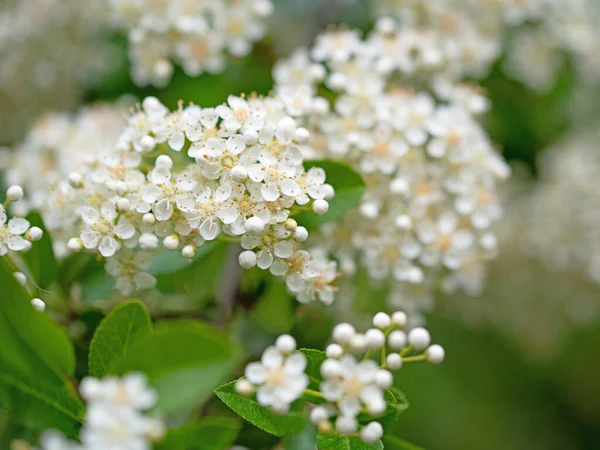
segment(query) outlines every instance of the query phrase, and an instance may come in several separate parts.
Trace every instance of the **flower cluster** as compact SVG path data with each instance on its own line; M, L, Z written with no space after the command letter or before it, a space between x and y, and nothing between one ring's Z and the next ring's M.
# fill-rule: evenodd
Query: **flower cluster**
M596 25L600 19L600 9L594 0L556 0L546 2L542 15L537 17L534 26L520 28L509 42L505 67L506 73L513 78L520 81L532 89L542 92L546 92L553 88L558 78L560 70L565 66L565 56L569 57L569 62L581 79L591 84L596 84L600 78L600 55L597 49L600 42L600 34Z
M381 27L363 41L356 31L341 29L329 31L319 37L311 51L299 50L287 60L279 61L274 70L277 94L291 115L310 131L310 139L300 148L306 157L325 157L347 161L363 175L367 188L359 207L347 214L340 222L324 228L323 248L335 256L344 272L351 274L357 271L357 261L372 279L391 281L395 284L394 292L404 301L406 286L429 286L425 291L430 292L440 284L447 290L463 287L472 292L480 291L482 262L495 254L496 238L489 228L501 215L496 183L509 175L509 169L475 118L488 107L486 98L475 88L436 79L430 92L404 90L398 80L403 73L391 59L396 53L374 45L378 38L384 38L390 31ZM333 99L332 105L318 93L327 92ZM410 304L394 304L395 307L410 308Z
M87 404L87 409L83 427L80 433L81 444L70 441L57 431L52 430L44 432L41 438L41 450L100 450L111 449L115 450L136 449L151 449L151 442L160 440L164 436L165 426L161 421L155 418L146 416L144 412L155 406L157 400L155 391L148 385L146 377L140 373L129 373L122 378L110 377L99 379L88 377L81 382L80 389L81 395Z
M71 107L79 101L84 88L110 67L109 61L114 60L113 47L99 36L106 27L107 19L103 2L94 2L90 4L76 0L6 0L0 6L0 109L5 112L0 127L0 142L4 143L21 138L31 120L37 117L42 112L58 108Z
M287 412L293 402L301 398L319 400L311 409L310 419L318 428L320 433L329 434L351 435L358 432L363 442L374 443L383 436L383 426L374 419L383 416L389 406L384 392L391 387L394 381L392 372L399 369L406 363L426 360L433 364L440 364L445 358L444 349L438 345L430 345L431 339L428 330L418 327L406 332L401 329L407 325L407 315L401 311L390 315L380 312L373 317L373 327L364 333L357 332L353 326L347 323L338 324L333 331L333 343L328 346L319 369L322 380L317 391L308 388L310 379L306 374L307 360L302 351L296 351L296 343L290 335L281 335L274 345L266 349L260 362L253 362L246 367L245 376L237 381L235 387L239 394L249 396L255 393L257 402L280 413ZM366 423L359 414L367 414ZM379 360L372 359L373 354Z
M132 76L135 82L140 85L153 84L159 86L165 86L170 79L173 71L172 59L189 75L196 76L203 72L218 73L224 70L225 62L224 51L238 57L245 56L250 52L253 43L262 38L265 32L264 20L272 11L271 0L211 0L195 1L179 0L167 2L158 2L123 0L108 0L114 14L114 24L128 32L129 54L132 61Z
M32 242L38 241L42 238L43 234L42 230L38 227L31 227L30 222L22 217L15 217L9 218L5 207L13 202L19 202L23 197L24 193L22 187L18 185L14 185L9 187L6 193L6 201L4 205L0 203L0 256L6 256L9 251L20 252L25 252L32 248Z
M379 44L394 61L400 70L411 73L443 72L448 76L459 79L465 76L480 78L488 72L491 65L501 54L503 33L506 27L517 25L542 15L546 0L503 0L491 1L469 0L379 0L377 12L384 17L379 24L388 32L377 40Z
M41 117L30 130L24 141L14 150L2 154L2 168L8 183L22 186L27 194L23 199L13 206L13 210L24 216L31 210L39 211L53 239L54 250L57 256L62 257L69 251L66 245L78 216L75 212L77 205L73 203L72 189L69 183L69 176L82 170L89 164L94 164L98 157L114 148L123 129L128 100L124 99L114 105L98 104L83 108L74 115L63 113L49 113Z
M538 162L538 177L534 182L529 175L517 170L506 194L506 219L501 222L497 230L499 244L502 249L500 256L489 268L488 281L484 295L488 301L482 302L461 296L454 296L444 303L444 307L476 326L491 326L509 334L532 355L546 357L558 348L569 331L576 327L596 319L600 316L599 290L600 286L600 244L597 223L599 216L600 193L596 185L600 172L600 158L597 151L598 132L594 130L579 130L576 134L567 136L545 152Z
M168 250L179 250L187 259L193 259L200 245L216 239L239 242L244 249L238 259L244 268L258 267L285 278L289 288L303 303L318 299L326 303L333 301L332 281L337 277L336 263L312 256L299 245L308 238L308 232L291 217L292 210L312 210L319 214L325 214L335 190L325 182L325 172L319 168L304 169L302 156L297 147L309 134L286 114L282 102L272 98L244 98L231 96L226 103L214 109L190 105L171 112L155 98L149 97L132 112L124 129L117 133L112 110L85 111L74 120L67 120L62 128L52 127L55 136L34 132L9 174L10 179L25 178L31 159L37 166L50 158L51 168L43 170L39 180L31 181L39 195L30 200L30 206L40 208L50 230L58 230L56 241L71 251L89 250L109 259L105 269L117 279L117 288L126 296L134 290L154 287L155 279L144 271L152 265L152 253L162 246ZM86 118L97 114L108 123L94 119L88 129ZM81 140L96 139L95 146L76 145Z
M266 406L279 413L283 414L288 412L292 403L304 395L305 390L309 384L309 379L306 374L307 360L304 354L296 351L296 341L289 335L282 335L276 341L275 345L267 348L262 355L261 361L248 364L245 370L245 377L238 380L235 386L237 392L243 395L250 395L255 393L257 401L262 405Z

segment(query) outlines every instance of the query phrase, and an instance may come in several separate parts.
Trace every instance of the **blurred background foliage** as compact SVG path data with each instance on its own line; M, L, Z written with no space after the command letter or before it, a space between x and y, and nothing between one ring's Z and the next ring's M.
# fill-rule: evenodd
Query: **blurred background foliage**
M549 351L544 351L545 340L531 345L502 327L470 326L457 308L442 307L441 311L428 316L428 325L436 341L444 344L448 359L439 367L416 365L399 372L397 386L407 393L411 406L398 423L397 435L430 450L561 450L594 449L600 447L600 321L596 319L583 326L569 329L565 338ZM367 30L372 26L368 19L369 2L359 2L349 7L323 9L321 1L299 0L278 0L268 39L256 45L250 57L239 60L231 59L224 74L189 78L178 68L167 88L139 88L130 80L126 58L97 84L86 91L85 102L112 101L127 93L139 99L155 95L173 109L179 100L210 106L223 102L229 94L250 93L267 94L272 85L271 68L276 58L287 53L299 44L308 45L316 32L331 23L344 23ZM593 97L587 99L588 112L583 119L574 119L569 111L581 85L566 64L555 87L547 93L538 94L505 76L501 59L481 83L492 102L492 108L486 119L486 129L510 162L524 163L535 175L537 156L568 131L584 123L599 124L594 111L599 108ZM320 305L299 305L290 298L277 280L268 279L258 271L250 271L243 276L240 296L244 307L234 312L240 319L233 327L250 355L258 355L279 333L292 332L302 346L319 348L324 344L334 323L343 315L343 311L325 308ZM159 280L159 291L168 292L186 290L195 294L195 308L203 306L200 316L215 317L219 313L210 301L213 292L199 293L199 286L212 277L211 272L199 277L179 275ZM267 446L277 443L273 439L246 423L238 442ZM89 339L103 315L99 310L88 310L80 317L85 326L81 335L83 342ZM160 318L178 311L176 296L170 295L169 305L152 312ZM538 325L551 337L553 324L530 317L531 340ZM372 289L368 296L361 298L366 310L377 310L377 292ZM86 353L83 345L78 350L78 374L85 373ZM94 296L102 296L103 274L96 285L87 285ZM126 41L121 37L112 37L124 54ZM214 254L213 268L223 262L219 249ZM224 407L214 402L207 406L228 414ZM564 295L579 296L578 284ZM533 293L543 279L531 279ZM475 302L487 302L485 294ZM545 298L538 298L541 309ZM193 277L193 286L185 284ZM453 300L439 299L438 304ZM186 309L185 314L196 314Z

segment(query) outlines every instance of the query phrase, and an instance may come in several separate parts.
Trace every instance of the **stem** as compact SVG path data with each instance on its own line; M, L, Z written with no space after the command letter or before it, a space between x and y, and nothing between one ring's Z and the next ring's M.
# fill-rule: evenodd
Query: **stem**
M385 346L381 348L381 364L383 367L386 363L386 351Z
M371 348L365 355L363 359L363 361L364 361L370 358L373 352L373 351Z
M325 398L323 394L320 392L310 389L305 389L304 392L305 395L307 395L319 398Z
M219 310L218 324L225 326L229 320L235 297L238 290L241 276L241 268L238 261L238 258L241 251L241 247L237 245L233 245L229 247L227 257L225 269L217 294L217 299Z
M240 242L240 238L238 237L222 235L218 237L215 239L222 242L231 243L238 243Z
M404 357L406 355L411 351L413 347L410 345L409 345L400 352L400 356Z
M422 361L426 360L426 355L424 354L421 355L403 358L402 361L403 363L412 362Z

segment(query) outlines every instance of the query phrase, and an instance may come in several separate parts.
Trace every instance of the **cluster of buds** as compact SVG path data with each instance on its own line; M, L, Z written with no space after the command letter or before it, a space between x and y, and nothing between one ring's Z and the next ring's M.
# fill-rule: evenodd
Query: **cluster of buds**
M203 72L218 73L225 69L225 51L237 57L245 56L250 52L253 43L261 39L265 33L264 21L271 13L273 8L270 0L207 0L192 2L184 0L178 0L167 2L142 2L127 0L110 0L116 26L127 31L129 40L129 54L132 61L132 77L137 84L164 86L169 82L173 72L172 59L190 76L197 76Z
M333 331L333 343L326 348L325 354L326 358L320 365L321 382L318 391L307 389L310 380L306 374L307 360L304 354L296 350L296 343L290 335L281 335L274 345L266 349L260 362L253 362L246 367L245 376L236 382L235 389L241 395L248 396L256 394L257 402L280 413L287 412L293 402L301 398L316 399L319 403L311 407L310 420L324 434L352 435L358 432L363 442L372 443L383 437L383 427L376 419L384 414L389 406L383 392L394 384L393 372L401 368L404 364L419 361L428 361L433 364L440 364L445 358L444 349L438 345L431 345L431 337L426 329L419 327L406 331L407 315L403 312L396 312L391 315L379 313L373 317L374 327L361 334L349 323L338 324ZM363 425L358 421L360 413L369 416L368 424Z
M144 412L155 406L157 398L156 393L148 384L146 377L140 373L130 373L121 378L111 377L100 379L89 377L82 380L80 387L80 394L86 402L87 408L83 427L80 433L81 443L69 441L60 433L54 430L50 430L43 433L41 439L41 450L80 450L123 449L129 448L144 449L151 448L153 442L161 440L165 433L165 426L162 421L154 417L147 416Z

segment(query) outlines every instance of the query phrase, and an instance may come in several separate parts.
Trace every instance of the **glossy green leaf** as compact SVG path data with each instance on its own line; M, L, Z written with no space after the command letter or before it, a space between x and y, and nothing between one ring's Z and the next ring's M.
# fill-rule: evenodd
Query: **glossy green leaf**
M285 450L314 450L316 446L317 432L316 428L309 422L307 422L305 427L300 433L287 435L283 438L282 442Z
M27 219L33 228L33 226L39 227L44 232L41 240L34 243L29 251L23 254L23 259L28 267L30 272L38 287L42 289L46 289L58 279L58 264L55 257L53 249L51 236L46 229L42 218L38 212L32 212L28 214Z
M13 272L4 259L0 257L0 285L3 291L0 297L0 368L5 367L13 372L19 372L32 379L42 377L49 382L63 383L63 376L71 376L74 372L75 362L73 345L65 332L52 321L48 315L37 311L30 304L30 297L13 276Z
M113 372L115 368L125 360L131 347L151 333L152 325L149 313L145 306L140 301L128 301L117 306L104 318L97 328L90 345L89 356L89 375L96 377L102 377Z
M384 447L382 442L378 441L373 444L367 444L357 437L351 437L317 434L317 446L319 450L382 450Z
M404 393L395 387L394 386L384 391L384 397L388 405L384 414L377 419L384 427L392 426L398 419L401 413L403 413L409 407L409 403ZM358 420L370 421L373 418L361 415Z
M59 386L49 386L41 379L26 379L22 376L17 377L4 372L0 372L0 388L4 393L4 405L9 411L9 421L14 424L38 431L53 428L61 431L71 438L76 436L81 425L84 411L84 404L72 394L72 390L67 385Z
M191 424L186 425L182 428L170 429L164 441L154 447L158 450L224 450L229 448L236 439L241 427L240 421L234 419L222 417L211 417L209 416Z
M115 289L115 278L106 274L102 268L101 270L97 270L83 280L81 284L82 289L81 292L81 298L83 303L90 306L99 301L103 301L112 297L118 293Z
M132 371L141 371L147 374L150 381L159 393L157 408L165 413L197 407L209 396L212 390L227 377L240 360L239 344L223 333L198 321L184 320L163 321L155 324L155 332L132 347L125 359L116 370L120 374Z
M79 281L83 281L90 273L103 272L103 266L102 262L98 260L96 255L84 252L78 252L67 257L61 262L59 270L58 280L63 290L67 294L69 294L74 283Z
M230 408L245 420L266 432L278 436L300 433L305 428L306 420L302 412L292 410L287 414L278 414L267 408L261 405L254 399L241 396L235 392L235 380L222 386L215 390L216 395Z
M314 349L301 348L303 349L298 350L305 355L307 359L307 363L306 374L310 377L321 382L322 378L320 371L320 367L323 362L327 359L325 352Z
M329 203L329 210L325 215L319 216L311 212L304 212L295 216L295 219L302 225L309 229L314 229L325 223L336 220L359 203L362 196L365 190L365 184L360 174L346 163L329 160L314 160L304 162L304 167L308 170L312 167L319 167L325 170L326 174L326 182L334 187L335 191L335 197Z
M288 293L284 282L271 276L268 279L266 287L263 293L258 300L258 304L253 310L251 314L254 320L258 323L268 332L277 335L283 334L289 332L293 326L294 322L294 302L292 296Z
M157 275L157 289L162 293L182 292L199 302L208 298L214 297L219 287L224 271L224 266L227 257L229 246L221 242L213 242L200 247L199 253L191 264L186 262L184 267L171 273L165 273ZM201 252L204 247L207 250Z
M386 450L424 450L423 448L413 444L400 438L396 436L390 435L385 435L382 440Z

